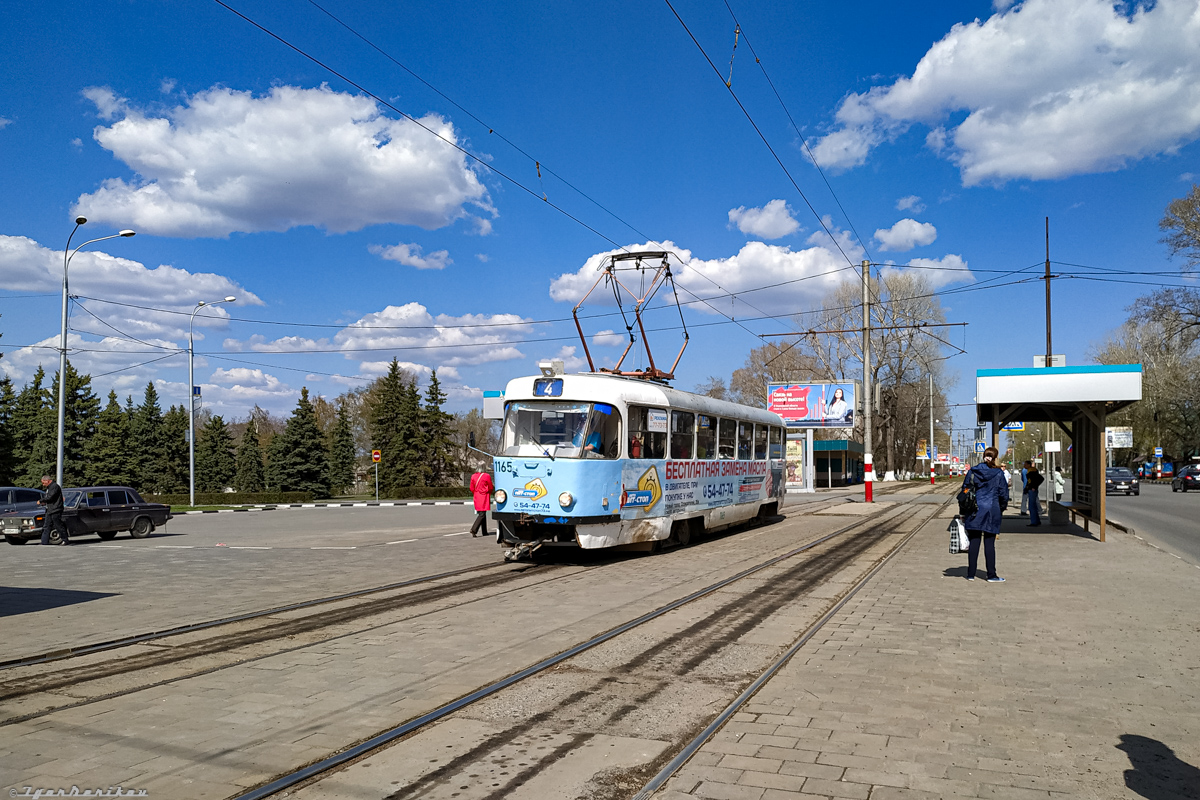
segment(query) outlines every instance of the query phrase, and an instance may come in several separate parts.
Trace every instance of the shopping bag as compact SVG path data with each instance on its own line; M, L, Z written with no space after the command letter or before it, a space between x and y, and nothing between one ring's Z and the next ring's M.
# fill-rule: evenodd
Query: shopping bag
M955 516L951 522L948 529L951 534L949 549L949 554L960 554L969 550L969 538L965 528L960 517Z

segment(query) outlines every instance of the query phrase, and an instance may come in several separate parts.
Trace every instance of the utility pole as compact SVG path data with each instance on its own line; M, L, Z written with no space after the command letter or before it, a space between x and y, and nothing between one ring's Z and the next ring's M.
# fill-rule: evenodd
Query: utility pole
M930 368L929 375L929 449L925 454L929 459L929 483L937 483L937 472L934 468L934 372Z
M865 260L861 262L862 274L863 342L862 350L863 356L864 458L864 472L865 502L873 502L873 482L874 478L872 452L872 401L871 378L870 337L871 330L869 289L870 271L870 262Z
M1052 365L1051 307L1051 268L1049 246L1049 220L1048 215L1045 219L1045 229L1046 249L1045 272L1044 278L1045 282L1046 310L1046 360L1044 366L1048 368Z

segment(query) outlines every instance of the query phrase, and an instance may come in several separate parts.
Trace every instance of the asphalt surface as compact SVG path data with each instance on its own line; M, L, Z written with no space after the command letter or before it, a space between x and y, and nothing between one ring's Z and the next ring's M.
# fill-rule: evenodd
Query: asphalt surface
M1200 492L1173 493L1169 483L1147 483L1142 485L1140 496L1109 495L1107 499L1107 515L1110 519L1134 528L1137 535L1192 564L1200 566Z

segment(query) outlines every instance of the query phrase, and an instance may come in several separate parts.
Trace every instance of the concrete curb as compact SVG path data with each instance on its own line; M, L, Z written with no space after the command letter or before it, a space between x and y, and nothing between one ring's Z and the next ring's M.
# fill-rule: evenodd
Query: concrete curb
M347 508L382 507L439 506L464 505L471 504L473 500L455 500L451 501L378 501L347 503L334 503L322 504L316 503L294 504L281 504L275 505L267 504L245 507L226 509L198 510L173 512L173 516L206 514L257 512L301 508Z

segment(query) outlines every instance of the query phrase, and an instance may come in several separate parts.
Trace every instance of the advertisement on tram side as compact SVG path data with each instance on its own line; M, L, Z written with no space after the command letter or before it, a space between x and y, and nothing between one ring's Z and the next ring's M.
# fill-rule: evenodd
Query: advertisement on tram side
M856 382L846 382L812 383L768 383L767 409L781 416L789 428L853 428L856 408Z
M764 461L725 460L715 461L677 460L657 461L636 460L624 463L622 471L622 488L620 504L623 517L672 515L677 513L699 511L737 504L762 502L781 495L784 488L783 467Z

